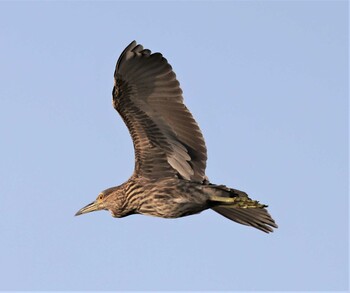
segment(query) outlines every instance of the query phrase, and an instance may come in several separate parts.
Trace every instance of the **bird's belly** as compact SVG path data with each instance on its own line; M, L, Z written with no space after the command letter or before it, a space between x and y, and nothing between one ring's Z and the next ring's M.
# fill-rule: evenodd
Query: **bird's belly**
M180 196L173 196L155 195L151 202L143 203L138 211L142 214L149 215L166 218L176 218L190 215L198 213L208 208L206 200L195 201L188 197Z

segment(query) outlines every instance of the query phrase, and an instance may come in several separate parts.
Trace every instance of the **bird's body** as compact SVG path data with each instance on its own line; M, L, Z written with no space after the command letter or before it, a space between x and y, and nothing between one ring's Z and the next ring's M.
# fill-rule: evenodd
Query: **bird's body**
M166 218L176 218L201 212L201 211L210 207L208 205L209 195L203 192L200 184L194 183L176 178L166 178L159 180L152 180L132 178L118 188L118 200L123 199L123 204L121 209L115 208L120 206L115 204L110 211L114 217L123 217L132 214L140 214L149 215Z
M123 217L133 214L140 214L156 216L164 218L176 218L194 214L210 208L226 217L239 223L255 227L265 232L272 232L272 227L278 227L265 208L267 206L250 199L246 193L221 185L211 184L205 174L207 156L205 142L199 127L189 111L183 103L182 93L175 75L167 61L160 53L154 53L133 42L123 52L117 62L115 73L115 84L113 90L113 106L118 111L128 128L133 140L135 152L135 171L129 180L120 186L109 188L100 193L97 200L78 211L77 215L98 210L109 210L114 217Z

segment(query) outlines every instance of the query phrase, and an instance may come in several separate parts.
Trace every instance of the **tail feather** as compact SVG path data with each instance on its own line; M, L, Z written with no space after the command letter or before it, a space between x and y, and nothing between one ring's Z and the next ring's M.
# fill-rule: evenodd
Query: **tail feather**
M210 201L212 205L211 208L215 211L227 218L243 225L251 226L267 233L273 232L273 228L279 228L266 209L267 206L249 198L245 192L227 187L223 185L219 185L209 184L208 187L210 191L211 195Z
M268 212L265 208L244 208L225 206L217 206L212 208L213 210L225 217L238 223L256 228L264 232L268 233L273 231L272 227L275 228L279 228Z

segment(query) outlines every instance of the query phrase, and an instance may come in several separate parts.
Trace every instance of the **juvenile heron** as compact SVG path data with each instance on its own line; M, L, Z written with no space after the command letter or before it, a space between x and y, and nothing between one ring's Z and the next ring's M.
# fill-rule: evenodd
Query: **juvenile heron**
M78 211L76 215L101 210L109 210L113 217L121 218L133 214L149 215L166 218L176 218L199 213L204 210L211 209L233 221L256 228L265 232L272 232L277 226L266 209L267 206L249 198L246 193L223 185L211 184L205 174L207 155L206 145L200 129L193 117L183 102L182 91L170 64L160 53L154 53L133 41L122 53L117 61L114 77L115 81L112 94L114 107L122 117L132 137L135 153L135 166L134 173L128 181L118 186L106 189L99 194L96 200Z

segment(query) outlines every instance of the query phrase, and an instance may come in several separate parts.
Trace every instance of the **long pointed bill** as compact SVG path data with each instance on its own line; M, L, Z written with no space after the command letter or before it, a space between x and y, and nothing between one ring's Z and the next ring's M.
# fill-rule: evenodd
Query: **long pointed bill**
M79 210L75 215L76 216L77 216L91 212L92 212L96 211L101 210L101 204L95 201L91 203Z

